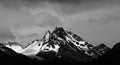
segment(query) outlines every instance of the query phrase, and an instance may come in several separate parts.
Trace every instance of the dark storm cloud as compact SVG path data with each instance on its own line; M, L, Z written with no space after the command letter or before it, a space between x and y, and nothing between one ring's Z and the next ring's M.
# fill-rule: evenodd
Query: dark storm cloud
M6 8L13 9L20 9L23 5L22 1L20 0L0 0L0 6L2 6Z
M34 3L41 2L45 2L58 3L75 3L75 4L84 2L93 1L101 1L99 0L24 0L24 2Z
M45 2L58 3L69 3L73 4L71 3L75 4L80 3L78 4L88 2L94 2L107 1L113 1L111 0L23 0L25 1L33 3L40 2Z
M0 0L0 4L1 4L6 7L8 8L12 8L15 9L13 8L17 9L21 8L23 6L32 6L41 5L41 6L45 4L43 3L50 3L54 4L52 3L63 4L72 4L77 5L78 3L78 5L83 3L94 2L108 1L108 2L113 0Z

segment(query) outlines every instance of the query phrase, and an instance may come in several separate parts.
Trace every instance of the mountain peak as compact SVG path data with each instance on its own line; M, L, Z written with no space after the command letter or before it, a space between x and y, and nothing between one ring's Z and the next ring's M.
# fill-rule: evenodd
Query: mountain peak
M48 41L49 37L51 33L51 32L52 31L48 30L43 37L42 40L43 41L45 42Z
M116 43L113 47L113 49L118 50L120 50L120 42Z
M63 27L55 27L54 32L53 30L52 35L55 35L65 40L64 36L68 35L67 34Z

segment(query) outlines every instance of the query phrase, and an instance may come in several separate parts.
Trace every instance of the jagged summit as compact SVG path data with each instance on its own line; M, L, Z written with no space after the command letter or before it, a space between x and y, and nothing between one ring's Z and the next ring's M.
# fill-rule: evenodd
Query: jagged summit
M53 42L51 44L55 43L56 44L56 42L55 41L63 41L63 43L58 43L59 46L60 44L67 44L68 43L68 41L74 42L74 45L76 45L80 43L81 44L81 46L85 44L87 45L87 43L85 43L86 41L83 41L83 39L76 35L71 32L71 34L67 33L67 31L63 27L56 27L55 30L53 30L53 32L51 34L48 34L48 36L45 34L45 36L43 37L43 39L48 38L46 40L49 40L45 42ZM79 42L78 39L79 39ZM67 42L67 43L64 42ZM72 35L71 34L72 34ZM76 36L77 36L77 37ZM49 43L50 44L50 43Z
M53 30L52 34L54 34L54 33L59 36L61 35L62 36L66 36L67 35L66 32L63 27L56 27L55 30Z
M51 35L51 31L49 29L45 34L41 40L45 42L48 41L49 36Z

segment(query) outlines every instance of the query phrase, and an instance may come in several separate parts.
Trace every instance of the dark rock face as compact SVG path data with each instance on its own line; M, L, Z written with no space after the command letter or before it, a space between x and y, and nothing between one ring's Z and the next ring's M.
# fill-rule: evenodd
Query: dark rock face
M101 56L95 59L91 62L89 63L94 64L120 64L119 62L120 58L120 43L116 43L118 44L114 45L114 47L110 50Z
M114 49L117 51L119 51L120 49L120 42L119 42L115 44L113 48Z
M90 54L93 54L93 57L96 58L103 55L104 54L111 49L104 44L100 44L99 46L96 46L88 51Z

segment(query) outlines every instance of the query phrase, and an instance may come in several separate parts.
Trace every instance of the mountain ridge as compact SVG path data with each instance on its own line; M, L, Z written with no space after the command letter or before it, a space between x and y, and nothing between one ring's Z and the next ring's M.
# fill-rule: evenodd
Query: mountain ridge
M99 45L96 45L96 46L92 44L90 44L85 40L80 37L74 33L65 29L62 27L56 27L52 32L49 30L46 32L42 39L40 39L32 40L34 41L30 44L19 53L21 54L31 58L32 56L32 58L36 58L37 59L38 57L39 61L42 57L43 61L47 61L51 62L55 61L72 62L74 61L77 62L85 63L90 62L95 60L93 59L96 59L104 55L111 50L112 50L112 49L108 47L103 43ZM34 50L34 52L28 53L25 52L30 50ZM11 42L12 45L12 43L14 44L15 42ZM10 48L10 49L14 51L12 48ZM4 46L8 48L10 47ZM16 51L14 52L18 53L20 52L16 52Z

